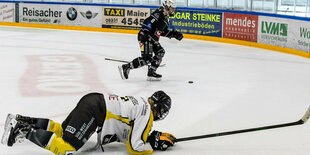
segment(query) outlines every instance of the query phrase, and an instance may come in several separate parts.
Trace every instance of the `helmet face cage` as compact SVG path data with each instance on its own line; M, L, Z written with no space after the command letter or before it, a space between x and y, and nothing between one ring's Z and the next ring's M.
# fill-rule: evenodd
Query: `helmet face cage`
M165 104L161 105L162 106L157 105L157 107L158 107L156 111L157 111L157 117L156 115L157 119L155 120L162 120L168 115L170 107L169 107ZM170 100L167 100L167 102L170 102Z
M176 4L175 0L164 0L163 5L163 6L168 14L170 15L168 16L173 16L176 11Z
M168 114L171 107L171 100L169 96L162 91L157 91L150 97L154 102L154 106L156 111L156 115L154 116L154 120L161 120L165 118Z

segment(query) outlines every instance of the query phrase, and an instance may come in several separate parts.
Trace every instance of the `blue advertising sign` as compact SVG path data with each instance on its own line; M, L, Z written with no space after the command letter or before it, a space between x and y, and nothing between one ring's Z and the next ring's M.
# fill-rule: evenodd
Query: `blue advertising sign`
M170 18L170 24L169 28L178 30L179 31L183 33L189 34L202 35L220 37L222 37L222 13L211 12L203 11L198 11L182 10L178 10L175 15L175 16Z

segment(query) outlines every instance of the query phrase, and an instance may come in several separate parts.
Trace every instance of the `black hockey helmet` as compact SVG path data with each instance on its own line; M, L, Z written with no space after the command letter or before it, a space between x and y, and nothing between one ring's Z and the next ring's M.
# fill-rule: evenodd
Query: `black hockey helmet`
M154 120L161 120L165 118L168 114L171 107L171 98L163 91L157 91L150 97L148 98L151 99L154 103L154 111L155 109L157 113L156 116L154 114Z
M175 0L164 0L162 4L162 5L167 13L170 15L168 16L174 16L174 14L176 11L176 7L177 5Z

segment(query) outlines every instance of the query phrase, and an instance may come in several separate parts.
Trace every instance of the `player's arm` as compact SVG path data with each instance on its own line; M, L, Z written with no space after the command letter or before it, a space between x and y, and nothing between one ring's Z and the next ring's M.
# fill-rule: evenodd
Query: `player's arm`
M130 154L152 154L153 150L149 143L147 143L148 134L150 133L152 126L154 117L151 111L148 103L145 103L145 105L139 105L135 106L135 111L139 111L134 114L135 115L135 119L132 125L131 126L130 132L126 143L127 149Z
M183 34L176 30L171 30L173 31L168 30L168 28L164 31L165 32L160 35L167 37L171 39L172 38L174 38L180 41L183 39Z

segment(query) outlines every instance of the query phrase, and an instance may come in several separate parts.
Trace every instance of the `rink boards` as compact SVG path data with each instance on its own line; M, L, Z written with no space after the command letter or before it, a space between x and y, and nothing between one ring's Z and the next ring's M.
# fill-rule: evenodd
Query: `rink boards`
M274 50L310 58L310 19L308 18L271 14L240 11L207 9L187 8L178 8L175 16L170 18L170 25L169 29L175 29L185 34L186 38L214 41L244 45ZM131 33L136 33L143 22L157 7L155 6L98 4L76 3L42 2L18 2L0 1L0 25L7 25L52 28L99 31Z

